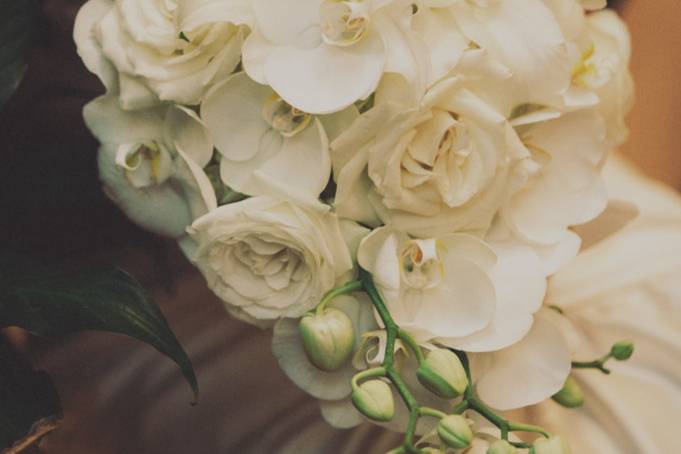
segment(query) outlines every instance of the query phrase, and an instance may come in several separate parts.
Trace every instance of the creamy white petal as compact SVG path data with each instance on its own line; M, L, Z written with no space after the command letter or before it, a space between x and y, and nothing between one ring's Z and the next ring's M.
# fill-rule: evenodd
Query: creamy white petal
M492 353L479 354L473 357L474 378L476 382L476 388L481 399L494 408L501 410L508 410L536 404L550 397L561 389L571 369L571 357L566 343L555 326L546 318L538 315L528 335L519 342L508 348Z
M264 70L265 79L280 96L290 104L305 112L317 114L331 113L344 109L356 101L368 97L375 89L383 72L385 60L385 46L380 36L374 32L369 34L350 49L342 47L323 45L308 49L289 46L274 48L265 61Z
M140 189L134 188L125 176L124 172L115 165L116 148L105 144L100 149L98 156L99 175L107 194L132 221L153 232L170 237L179 237L183 235L186 227L192 222L192 217L181 189L169 184Z
M107 89L115 91L117 87L117 80L114 68L108 60L103 56L102 51L96 39L95 33L95 29L97 22L108 13L113 6L112 0L90 0L82 6L77 15L75 20L73 36L77 47L78 54L87 68L93 73L98 76Z
M128 143L138 141L147 141L151 139L160 139L163 135L163 121L164 109L159 108L140 111L128 112L122 110L116 97L112 95L106 95L95 99L85 106L83 112L85 124L101 143Z

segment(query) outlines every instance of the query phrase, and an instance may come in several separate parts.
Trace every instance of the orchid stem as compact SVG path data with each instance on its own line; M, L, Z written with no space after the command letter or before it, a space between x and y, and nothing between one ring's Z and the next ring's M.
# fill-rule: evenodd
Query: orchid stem
M419 406L416 400L397 371L394 366L394 349L396 340L400 334L400 329L392 318L380 294L373 281L372 275L364 270L360 270L360 280L364 290L370 298L373 305L384 324L387 338L386 343L385 357L383 363L387 378L393 383L409 411L409 420L402 447L409 453L416 454L422 454L422 450L414 445L414 437L418 420L421 415ZM408 334L403 340L411 347L416 345L415 353L418 358L418 346Z
M360 379L378 376L382 376L388 378L398 391L409 412L409 419L403 443L401 449L408 453L415 454L424 454L414 443L414 438L418 421L421 416L444 418L446 414L436 409L420 406L402 378L395 368L394 352L396 340L400 339L414 352L420 364L424 359L422 352L417 342L407 333L400 329L390 314L381 295L375 285L371 274L360 268L360 281L354 281L327 294L320 305L338 295L363 289L369 297L374 307L384 324L386 333L386 346L385 355L382 366L357 374L353 379L353 388ZM548 438L550 434L541 427L509 421L500 416L475 396L468 357L465 352L454 350L455 354L460 358L466 372L469 382L462 401L453 408L452 414L460 414L469 409L478 413L500 429L502 439L508 440L509 432L523 432L538 433ZM517 446L526 447L525 443L512 443Z
M315 311L318 315L322 314L328 303L329 303L334 299L339 296L358 291L362 290L363 286L361 281L357 280L355 281L351 281L340 287L335 288L330 290L322 297L321 302L317 306Z

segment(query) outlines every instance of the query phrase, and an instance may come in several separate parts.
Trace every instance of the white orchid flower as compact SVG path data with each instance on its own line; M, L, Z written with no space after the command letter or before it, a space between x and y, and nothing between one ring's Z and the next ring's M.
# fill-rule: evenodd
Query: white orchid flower
M86 124L101 143L98 161L101 180L107 193L133 221L154 232L177 238L185 235L185 229L195 219L217 206L214 190L203 169L212 157L213 146L203 125L194 112L172 105L137 111L124 111L119 106L118 99L112 95L107 95L90 102L83 110Z

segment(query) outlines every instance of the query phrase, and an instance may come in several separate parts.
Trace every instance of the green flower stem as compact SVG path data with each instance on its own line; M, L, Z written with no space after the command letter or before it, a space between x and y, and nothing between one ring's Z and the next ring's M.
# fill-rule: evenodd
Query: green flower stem
M400 339L412 350L416 357L419 364L422 364L424 360L424 356L422 351L420 347L417 342L413 338L413 337L403 330L399 328L398 333L398 338Z
M472 396L467 397L469 409L470 409L480 414L501 430L501 439L507 440L509 431L509 422L497 414L476 397ZM470 388L472 385L468 384Z
M611 353L610 353L599 359L593 361L585 362L572 362L572 368L577 369L596 369L607 375L611 373L610 369L605 367L605 363L612 358Z
M539 426L519 423L512 422L508 422L509 431L515 432L538 433L546 438L550 438L550 434L543 428Z
M358 280L354 281L351 281L340 287L335 288L327 292L323 297L316 309L316 314L322 314L327 304L335 298L339 296L358 291L362 290L363 286L362 282Z
M454 351L461 360L467 375L469 383L465 393L465 399L453 409L452 413L461 413L468 409L475 411L484 417L501 430L501 439L508 440L508 433L517 431L522 432L538 433L548 438L550 436L548 432L541 427L509 421L498 415L478 398L474 395L473 385L468 358L465 352L458 351Z
M451 414L461 414L465 411L469 409L469 402L466 400L464 400L458 404L451 410Z
M400 448L405 452L413 454L420 454L424 452L414 445L414 440L417 422L421 416L429 416L439 418L446 416L442 411L427 407L420 407L413 395L394 366L394 352L396 340L400 338L415 354L420 363L423 359L423 355L417 342L409 335L400 329L393 319L373 281L372 275L364 270L360 270L360 280L349 283L342 287L335 289L324 298L322 304L338 295L362 289L366 292L384 324L386 333L386 347L384 360L382 366L359 373L353 379L352 385L356 388L358 380L378 376L387 377L395 387L406 405L409 412L409 419L403 444ZM548 438L550 434L541 427L508 421L496 413L475 396L468 358L464 352L454 350L464 366L469 383L464 396L464 400L454 407L452 414L460 414L469 409L475 411L484 417L501 430L502 439L508 440L509 432L523 432L538 433ZM530 446L523 443L512 443L516 446L525 448Z
M395 343L400 331L399 328L392 318L378 290L375 286L371 274L364 270L360 270L360 280L365 291L371 299L373 305L384 324L387 337L385 355L383 366L389 379L397 389L409 412L409 420L404 439L403 447L408 453L417 454L422 454L422 451L414 445L414 439L417 423L420 416L420 407L394 366L394 351Z
M356 374L352 379L351 383L353 390L357 388L360 381L365 380L369 378L382 377L386 377L386 372L385 368L381 367L369 369Z

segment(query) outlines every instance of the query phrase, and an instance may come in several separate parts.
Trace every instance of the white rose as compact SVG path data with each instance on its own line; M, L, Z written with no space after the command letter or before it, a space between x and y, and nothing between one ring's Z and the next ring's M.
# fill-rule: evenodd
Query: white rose
M195 219L217 206L215 192L203 169L212 157L213 147L202 124L194 112L177 106L161 106L150 109L134 111L123 111L114 95L107 95L90 102L84 109L85 123L102 144L98 158L99 172L105 191L120 207L130 219L147 229L160 234L177 238L185 236L185 228Z
M272 320L284 317L298 317L318 304L325 292L331 289L344 274L352 269L352 259L336 216L323 210L304 209L292 203L263 195L220 207L195 221L188 231L197 245L192 260L205 276L209 286L224 302L233 315L254 323L260 320Z
M180 1L130 0L91 0L80 9L73 34L78 50L88 69L98 75L108 90L119 94L121 106L126 109L148 108L160 100L190 105L198 104L206 90L214 83L227 77L235 68L240 60L242 43L247 33L250 13L247 0L202 0Z
M401 73L421 92L427 80L428 63L423 61L425 46L412 32L409 24L412 13L412 3L402 0L372 0L350 1L322 0L254 0L255 29L244 44L243 57L244 68L251 78L262 84L270 85L286 102L305 112L316 114L337 112L372 94L385 72Z
M332 144L332 157L337 188L336 203L339 215L377 226L382 221L416 236L427 237L458 231L485 231L510 192L513 182L510 176L515 163L529 156L503 115L471 89L465 77L451 77L442 80L428 91L418 108L409 108L393 101L394 95L384 96L382 85L377 95L377 105L362 116ZM502 85L505 78L493 78ZM472 51L473 55L481 56L479 51Z

